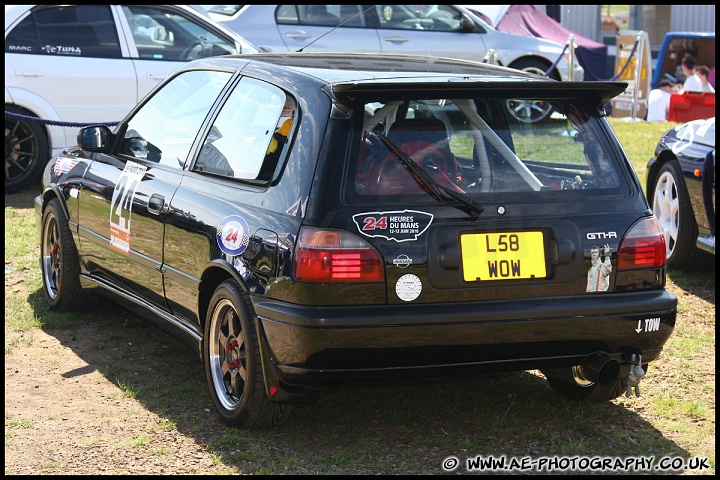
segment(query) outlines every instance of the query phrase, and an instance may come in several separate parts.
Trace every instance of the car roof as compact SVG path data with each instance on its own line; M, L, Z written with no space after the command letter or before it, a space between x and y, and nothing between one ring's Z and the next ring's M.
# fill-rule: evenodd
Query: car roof
M335 52L286 52L274 53L244 54L240 56L226 56L202 59L188 64L185 69L197 68L199 64L223 69L251 71L255 68L251 64L271 64L280 69L291 70L331 86L333 93L337 96L348 96L362 93L404 91L410 88L417 93L441 90L457 92L482 85L485 90L497 90L542 91L545 97L565 98L570 96L595 97L597 101L605 102L625 90L628 84L624 82L562 82L562 89L557 80L506 67L443 57L412 55Z

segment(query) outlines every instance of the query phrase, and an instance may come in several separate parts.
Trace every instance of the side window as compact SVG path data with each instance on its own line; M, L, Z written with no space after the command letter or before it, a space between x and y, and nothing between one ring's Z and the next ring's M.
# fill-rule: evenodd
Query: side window
M123 6L123 11L126 16L140 59L166 61L180 61L184 62L206 57L238 53L234 44L194 21L173 11L165 10L159 7L139 6Z
M296 115L296 103L278 88L250 78L243 78L233 91L219 113L206 138L193 170L200 172L207 172L245 180L268 181L272 179L286 150Z
M327 8L328 12L340 18L340 23L347 22L343 24L343 27L365 27L366 25L364 15L361 14L362 10L361 5L328 5Z
M276 10L275 15L277 25L278 24L291 24L289 25L299 24L299 18L296 5L280 5Z
M183 168L192 144L211 107L230 78L230 72L190 71L177 76L155 93L129 121L119 153L125 155L178 168Z
M440 31L446 32L459 31L462 23L462 14L447 5L375 5L380 22L380 28L385 29L394 29Z
M341 21L339 16L331 12L330 9L339 10L341 6L337 5L297 5L299 16L300 24L307 25L332 26L333 27L339 25Z
M60 56L121 58L121 52L114 20L109 6L96 5L94 6L62 6L38 9L27 17L7 35L5 52L53 55Z
M336 26L347 21L342 27L366 27L366 21L364 16L360 14L362 11L361 5L280 5L275 12L276 23L289 25L298 24L307 25Z

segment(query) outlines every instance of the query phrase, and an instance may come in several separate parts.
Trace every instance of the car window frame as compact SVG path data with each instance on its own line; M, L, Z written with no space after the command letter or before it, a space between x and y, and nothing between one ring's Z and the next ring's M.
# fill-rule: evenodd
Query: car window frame
M156 90L134 109L131 114L121 123L115 133L116 138L112 150L112 155L123 161L141 161L153 165L172 169L177 171L186 170L197 154L199 139L205 137L209 119L214 116L219 102L224 99L227 91L235 83L235 79L238 75L230 71L215 69L197 69L182 71L168 79L162 86ZM228 75L226 82L218 91L199 125L197 127L195 133L187 151L182 165L176 165L170 162L161 162L131 155L123 151L123 145L132 121L138 114L145 107L170 83L182 75L200 71L224 74Z
M187 169L194 173L255 185L264 185L274 183L278 180L288 156L299 121L300 116L298 100L288 91L275 84L249 76L239 75L226 90L222 93L208 117L198 141L197 149L192 155L192 161L188 163ZM239 88L252 84L265 86L284 95L285 104L273 126L269 141L276 140L276 149L271 152L268 145L254 177L245 177L197 169L203 154L203 149L216 140L208 141L224 109L233 98L233 94ZM286 113L287 103L291 104L292 112ZM230 169L235 162L229 161ZM291 120L288 127L285 120Z

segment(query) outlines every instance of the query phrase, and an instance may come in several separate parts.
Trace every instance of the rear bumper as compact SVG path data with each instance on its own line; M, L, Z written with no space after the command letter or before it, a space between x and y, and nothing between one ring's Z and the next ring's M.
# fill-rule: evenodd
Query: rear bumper
M258 333L266 376L286 384L312 387L354 380L432 376L460 373L518 370L576 365L592 353L601 352L623 364L634 354L642 354L643 364L656 359L674 329L677 310L677 298L667 290L522 300L444 304L366 306L360 307L312 307L288 304L261 297L253 299L258 321Z

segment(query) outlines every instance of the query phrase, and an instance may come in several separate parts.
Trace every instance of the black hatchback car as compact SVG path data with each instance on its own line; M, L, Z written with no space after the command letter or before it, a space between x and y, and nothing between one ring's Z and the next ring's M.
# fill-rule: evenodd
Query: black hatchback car
M540 369L559 394L584 401L607 401L629 391L638 382L637 371L658 358L675 325L677 298L666 290L666 241L626 155L605 118L604 104L627 87L623 82L561 82L503 67L431 57L354 54L271 53L201 59L180 68L150 94L113 130L101 125L81 129L78 148L68 149L49 163L36 205L41 243L41 266L46 300L55 309L93 309L99 295L107 295L181 335L195 347L205 365L212 398L224 422L252 429L286 422L294 404L313 400L321 387L345 382ZM537 123L520 122L510 110L540 102L551 102L554 114Z

